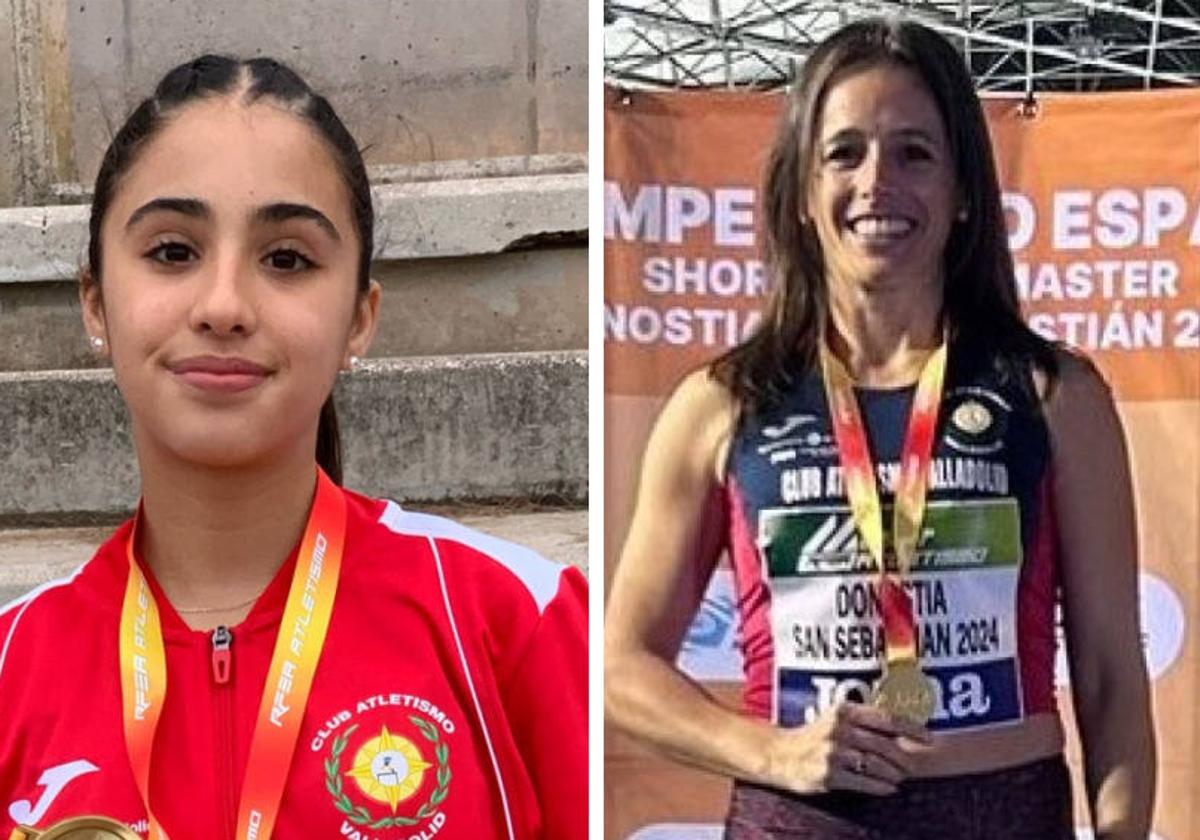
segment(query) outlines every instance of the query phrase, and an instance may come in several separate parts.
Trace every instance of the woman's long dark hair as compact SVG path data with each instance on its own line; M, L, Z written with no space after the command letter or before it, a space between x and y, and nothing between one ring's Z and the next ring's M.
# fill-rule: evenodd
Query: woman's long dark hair
M1052 345L1033 332L1021 317L995 165L984 115L965 65L953 46L932 30L913 22L875 18L851 23L827 38L808 58L791 92L769 160L763 194L766 257L775 281L758 330L750 339L712 362L711 375L730 389L744 411L753 412L775 401L792 384L797 373L813 370L829 307L824 259L813 224L801 222L812 171L818 121L829 89L847 75L884 64L907 68L920 78L935 101L945 126L967 218L955 220L943 256L944 281L943 314L951 343L968 341L990 353L1005 372L1014 375L1023 386L1032 388L1030 373L1035 366L1052 378L1058 372Z
M92 282L101 282L102 254L101 227L121 178L130 168L143 148L180 109L193 102L229 95L242 89L246 105L267 96L310 124L327 143L349 194L360 245L357 278L358 294L365 294L369 286L370 262L374 247L374 217L369 182L360 150L328 101L311 89L296 72L278 61L267 58L241 60L219 55L206 55L170 70L158 84L152 96L139 103L117 133L104 156L95 184L89 225L88 274ZM315 457L321 467L337 484L342 482L342 458L336 411L331 393L320 411Z

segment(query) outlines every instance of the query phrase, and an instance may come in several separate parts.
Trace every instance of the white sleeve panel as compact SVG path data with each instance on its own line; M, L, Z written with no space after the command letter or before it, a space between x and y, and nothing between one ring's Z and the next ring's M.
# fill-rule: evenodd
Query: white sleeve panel
M394 502L388 501L379 522L395 533L452 541L465 545L491 558L505 567L522 582L542 613L558 592L560 578L566 567L544 558L529 548L479 532L443 517L406 511Z
M69 576L44 583L28 593L6 604L0 606L0 618L13 611L17 611L0 648L0 676L2 676L5 663L11 643L21 619L28 607L41 595L47 591L67 585L73 582L82 570L82 565L73 572Z

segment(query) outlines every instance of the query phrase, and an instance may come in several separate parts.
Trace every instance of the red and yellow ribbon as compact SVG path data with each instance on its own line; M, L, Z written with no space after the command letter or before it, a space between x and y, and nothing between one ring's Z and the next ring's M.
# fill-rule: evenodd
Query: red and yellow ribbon
M910 570L914 561L926 504L926 494L948 352L944 341L924 364L918 382L905 437L893 509L893 544L896 560L896 575L891 574L885 563L882 508L872 459L851 376L823 342L820 351L820 362L847 495L857 528L879 572L879 596L888 662L916 659L915 617L911 599L900 583Z
M134 559L133 546L138 523L136 519L126 546L129 569L120 626L120 659L124 730L127 748L136 784L143 801L148 803L151 759L154 738L166 693L166 664L161 624L157 606L146 579ZM166 840L167 835L151 813L148 840Z
M338 585L345 542L346 502L341 490L318 468L316 494L303 538L255 727L237 817L237 840L266 840L271 837L319 658L323 648ZM166 691L166 665L159 614L148 584L133 555L137 521L126 545L129 573L121 621L120 656L125 730L127 749L139 791L146 806L150 828L148 840L166 840L167 835L149 807L149 786L152 746Z

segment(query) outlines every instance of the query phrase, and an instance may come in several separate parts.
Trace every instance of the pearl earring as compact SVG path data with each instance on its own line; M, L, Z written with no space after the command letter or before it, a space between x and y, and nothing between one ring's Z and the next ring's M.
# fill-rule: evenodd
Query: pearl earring
M357 370L362 362L359 357L352 354L349 358L349 364L348 369L351 371Z
M92 336L90 339L90 343L93 349L97 351L101 350L104 345L104 339L99 336Z

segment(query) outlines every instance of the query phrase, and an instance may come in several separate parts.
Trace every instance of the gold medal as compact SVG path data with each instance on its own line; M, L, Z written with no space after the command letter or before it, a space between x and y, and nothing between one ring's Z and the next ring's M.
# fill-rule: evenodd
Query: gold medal
M888 663L881 679L874 690L872 702L895 716L922 726L926 725L934 711L934 696L929 677L924 674L915 660L905 658Z
M10 837L10 840L86 840L140 840L140 836L124 824L107 818L94 816L83 816L63 821L43 831L19 826Z

